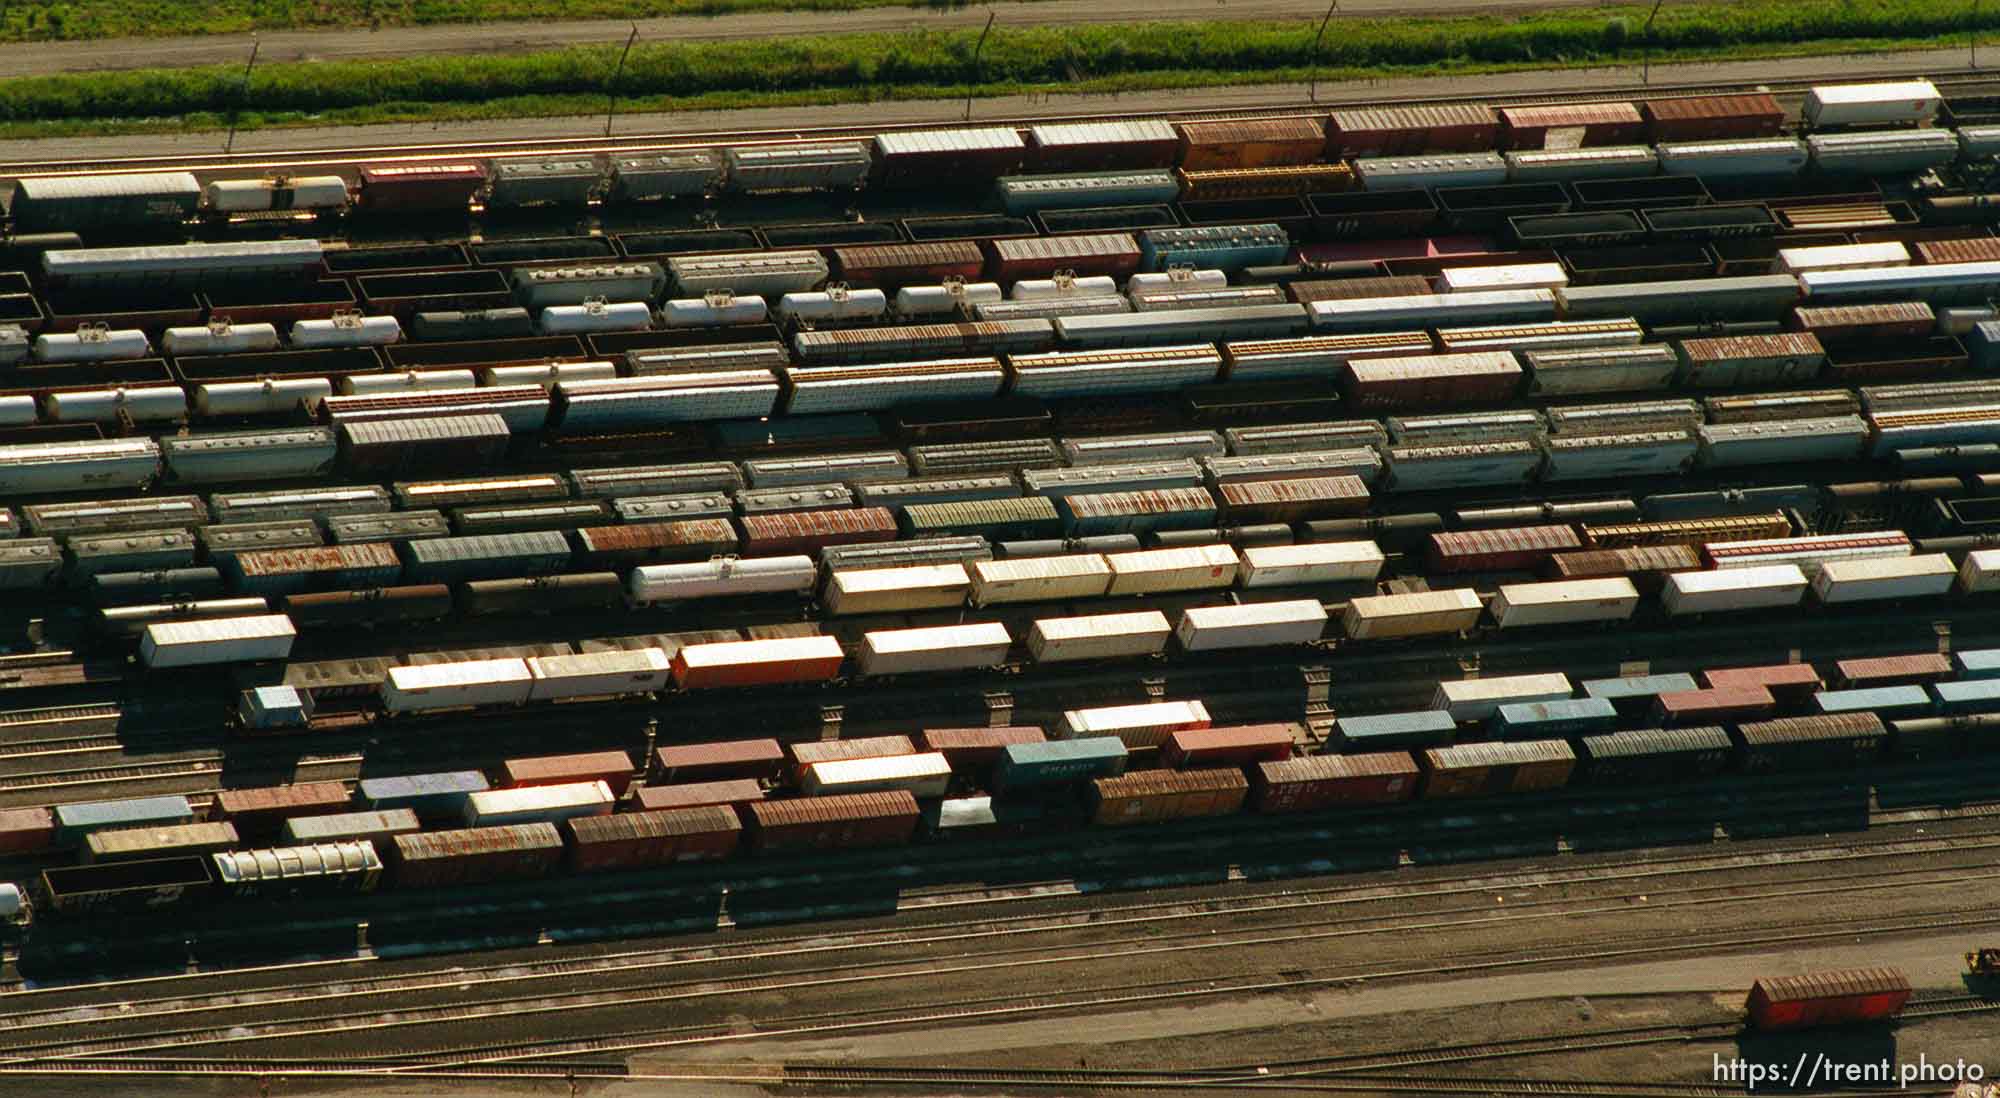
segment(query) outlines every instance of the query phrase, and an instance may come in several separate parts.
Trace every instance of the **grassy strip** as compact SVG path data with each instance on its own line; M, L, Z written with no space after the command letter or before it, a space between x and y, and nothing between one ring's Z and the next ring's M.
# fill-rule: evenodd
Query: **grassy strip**
M1300 80L1314 67L1312 25L1218 22L995 30L976 69L971 60L978 32L926 32L658 45L636 49L618 86L622 111L737 108L1044 91L1099 92ZM599 112L616 53L607 49L582 49L517 55L429 56L394 61L272 65L259 70L246 100L235 67L69 74L0 80L0 128L15 135L212 126L243 105L242 126L472 119ZM1324 79L1351 79L1593 65L1636 60L1642 8L1616 7L1519 18L1359 20L1344 23L1319 54ZM1920 48L1964 40L1966 13L1940 13L1941 0L1712 0L1664 10L1655 35L1654 60L1710 60L1850 50ZM2000 28L2000 4L1980 16L1987 27Z

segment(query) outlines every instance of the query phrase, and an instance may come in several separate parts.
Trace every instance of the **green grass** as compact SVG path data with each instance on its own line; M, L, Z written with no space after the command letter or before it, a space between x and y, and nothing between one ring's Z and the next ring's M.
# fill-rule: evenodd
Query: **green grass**
M972 61L976 30L644 45L634 50L618 88L621 112L772 106L1047 91L1107 92L1304 79L1314 68L1312 24L1210 23L995 29L975 70ZM245 100L238 67L82 73L0 80L0 130L18 135L212 127L243 103L242 126L453 120L602 112L615 50L579 49L514 55L429 56L384 62L295 63L260 67ZM1637 59L1644 8L1615 7L1518 18L1367 20L1343 21L1320 50L1321 77L1329 80L1592 65ZM1687 4L1663 10L1656 30L1655 61L1698 60L1933 46L1964 41L1966 13L1942 11L1942 0L1749 0ZM1985 27L2000 28L2000 2L1980 13Z

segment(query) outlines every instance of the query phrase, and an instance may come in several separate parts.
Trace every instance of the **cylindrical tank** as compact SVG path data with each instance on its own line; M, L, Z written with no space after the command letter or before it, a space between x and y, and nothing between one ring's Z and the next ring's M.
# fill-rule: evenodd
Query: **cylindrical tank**
M312 319L296 321L291 328L290 341L294 346L302 348L341 347L394 344L402 339L401 325L394 316L364 316L354 313L339 313L328 319Z
M1990 306L1945 307L1938 311L1936 331L1941 335L1963 336L1969 334L1979 323L2000 319L2000 311Z
M999 302L1005 298L999 283L982 282L925 286L912 286L899 289L894 302L896 312L905 317L949 315L978 304Z
M1091 276L1071 278L1059 275L1051 279L1028 279L1015 282L1009 293L1009 299L1017 301L1041 300L1053 297L1078 296L1114 296L1119 293L1115 279L1109 276Z
M533 384L548 388L559 382L568 382L611 379L617 377L617 365L611 362L589 362L585 363L554 363L542 365L499 366L482 369L478 378L481 386L496 386Z
M153 348L142 330L135 329L106 329L100 326L84 326L71 333L42 334L35 337L32 356L38 361L51 363L125 360L149 357Z
M346 180L338 176L309 176L305 177L250 180L218 180L209 183L205 189L205 205L209 210L219 213L253 212L275 210L335 210L344 208L348 200Z
M1265 546L1290 545L1296 541L1296 535L1290 525L1281 523L1255 524L1223 529L1223 538L1226 543L1241 548Z
M835 286L822 291L784 293L775 309L776 317L780 322L803 321L844 321L880 318L887 311L887 297L880 289L851 289Z
M664 303L661 314L664 326L670 328L713 327L761 323L767 317L767 304L761 296L753 295L738 296L717 292L698 298L683 298L669 299Z
M1229 283L1227 273L1218 269L1196 269L1184 268L1162 272L1143 272L1132 274L1127 283L1127 293L1135 295L1176 290L1211 289L1227 287Z
M279 333L273 323L252 323L237 325L224 321L213 321L203 326L171 327L165 330L162 340L162 349L170 356L212 354L272 350L279 346Z
M0 883L0 920L19 925L24 925L31 920L31 907L19 886L12 883Z
M289 412L302 403L311 405L333 393L333 385L325 378L267 378L260 381L212 383L201 384L195 388L195 410L200 417L277 414Z
M34 397L25 395L0 396L0 426L18 426L34 424L39 417Z
M407 370L387 373L347 375L340 380L339 389L343 395L358 395L440 389L474 388L477 380L471 370Z
M186 393L177 386L141 386L53 393L45 397L45 409L50 420L57 422L116 422L123 411L135 422L179 421L187 415Z
M652 327L652 311L645 302L610 303L591 302L582 305L550 306L541 312L541 326L544 333L553 334L646 330Z

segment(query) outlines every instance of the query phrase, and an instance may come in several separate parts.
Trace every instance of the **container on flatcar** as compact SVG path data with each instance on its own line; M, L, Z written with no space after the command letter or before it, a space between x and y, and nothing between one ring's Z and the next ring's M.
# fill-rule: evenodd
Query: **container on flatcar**
M1316 599L1308 599L1221 606L1191 607L1183 612L1176 634L1182 650L1190 652L1233 648L1307 644L1319 640L1325 631L1328 616L1322 604Z
M785 752L776 740L754 739L671 745L656 749L652 763L652 777L661 783L695 783L731 779L744 779L776 782L781 780L787 768Z
M673 657L674 683L684 689L715 687L739 687L828 680L838 675L845 657L839 642L830 636L810 636L691 645L680 650Z
M927 728L920 733L920 744L923 750L942 754L955 773L977 775L982 785L1000 761L1007 746L1047 743L1047 737L1041 728L1036 726L999 726L995 727Z
M1484 610L1484 602L1474 590L1461 588L1445 590L1361 597L1350 600L1343 616L1343 629L1348 639L1357 640L1460 633L1476 625Z
M1810 583L1797 564L1785 563L1672 574L1662 591L1662 603L1670 616L1787 607L1801 604Z
M408 808L391 809L304 816L293 815L285 819L281 827L280 840L289 845L383 840L393 835L421 831L421 824L415 812Z
M194 822L196 814L184 795L164 795L118 800L67 803L54 807L54 843L58 846L73 846L81 843L86 836L100 830L123 828L169 826Z
M147 625L140 641L140 660L149 670L221 663L254 662L284 659L291 651L297 632L290 619L282 614L200 620L159 622Z
M200 822L131 828L111 828L94 831L83 837L82 860L86 865L191 854L209 854L237 846L241 840L234 826L227 822Z
M1559 673L1538 673L1440 682L1429 708L1447 712L1458 722L1479 722L1490 718L1501 704L1561 700L1571 698L1575 690L1566 675Z
M1091 736L1080 738L1051 740L1043 743L1011 744L1003 747L993 772L992 787L995 793L1037 786L1068 785L1124 773L1129 759L1130 750L1118 736Z

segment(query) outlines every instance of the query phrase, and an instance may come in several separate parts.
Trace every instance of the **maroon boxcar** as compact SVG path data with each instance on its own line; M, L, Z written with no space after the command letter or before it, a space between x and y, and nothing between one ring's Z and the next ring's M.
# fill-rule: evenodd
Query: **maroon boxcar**
M1366 483L1354 475L1327 476L1231 482L1220 485L1218 491L1223 513L1231 524L1284 523L1361 514L1367 512L1370 496Z
M1776 709L1776 701L1768 688L1754 686L1727 686L1700 690L1663 693L1656 697L1653 712L1654 718L1664 724L1710 724L1766 717Z
M1646 140L1646 123L1637 106L1627 101L1562 105L1507 107L1499 110L1502 147L1511 150L1534 150L1547 148L1549 131L1573 131L1575 140L1558 142L1558 147L1571 148L1593 146L1643 144Z
M1146 770L1092 780L1093 819L1096 824L1109 826L1231 814L1240 811L1248 794L1248 782L1240 770L1228 769L1186 771Z
M700 518L667 521L584 527L575 531L580 563L600 565L632 565L669 562L698 562L735 551L739 541L735 528L727 518Z
M1302 116L1181 122L1177 126L1180 136L1178 164L1184 170L1242 169L1277 166L1309 165L1318 162L1324 154L1326 140L1324 123L1318 116Z
M1017 128L995 126L892 132L879 135L873 141L876 181L887 186L935 186L944 181L959 185L987 182L1019 170L1027 157L1027 146Z
M1791 312L1789 328L1813 334L1823 345L1884 340L1926 339L1935 332L1937 321L1932 307L1923 301L1878 304L1839 306L1798 306Z
M1920 262L1926 264L1976 262L1989 262L2000 260L2000 237L1983 237L1943 240L1917 241L1911 247Z
M985 772L996 764L1007 746L1046 742L1044 730L1036 726L990 726L923 729L919 736L923 751L941 753L955 772Z
M52 810L45 807L0 810L0 853L28 853L47 849L53 841L54 823Z
M1664 583L1667 576L1675 572L1698 570L1702 567L1696 548L1688 545L1665 545L1586 550L1551 554L1544 563L1543 573L1552 579L1567 580L1620 576L1628 577L1641 592L1656 592Z
M1906 655L1836 661L1837 682L1844 688L1854 688L1909 684L1926 684L1941 681L1952 676L1953 668L1949 658L1936 652Z
M1781 664L1709 669L1702 672L1703 681L1711 688L1762 687L1778 699L1789 702L1803 702L1823 688L1822 680L1813 665L1801 662Z
M474 162L370 165L359 169L360 187L358 205L365 209L384 212L410 213L430 211L462 211L468 207L471 199L488 182L484 165Z
M759 853L787 853L799 851L904 845L911 839L921 818L916 800L906 789L887 792L828 796L758 802L747 806L750 846Z
M595 781L604 781L615 796L622 797L631 784L634 768L630 757L624 751L601 751L595 752L508 759L503 764L506 787L540 786Z
M636 802L644 810L678 809L720 805L724 806L761 801L766 797L759 781L741 778L690 784L641 786L636 793Z
M1639 105L1647 126L1647 139L1653 143L1765 137L1780 134L1786 120L1785 113L1771 94L1751 94L1662 98L1642 101Z
M1753 1026L1761 1030L1783 1030L1882 1021L1898 1016L1912 994L1912 983L1902 971L1884 966L1815 973L1801 976L1758 979L1753 985L1745 1007Z
M1483 571L1517 571L1535 569L1552 553L1583 548L1574 526L1552 525L1441 532L1429 535L1428 561L1431 570L1451 573Z
M740 845L742 826L734 810L723 805L656 811L646 811L570 819L565 824L570 836L569 865L578 872L624 869L730 857Z
M223 790L217 793L211 818L235 822L241 831L252 832L278 829L287 818L332 814L352 810L353 796L346 785L338 780L274 786Z
M892 541L898 535L895 514L884 506L863 508L820 510L742 516L741 521L744 536L742 548L745 555L768 556L795 554L815 555L828 546Z
M1165 766L1176 769L1223 767L1244 767L1263 762L1280 761L1291 758L1295 741L1294 726L1282 723L1261 724L1185 729L1173 733L1162 746L1161 761Z
M1409 155L1431 152L1491 152L1498 144L1500 122L1492 107L1468 103L1334 110L1327 123L1327 154L1328 158Z
M565 843L553 823L538 823L401 834L383 848L384 858L392 864L394 879L399 887L435 887L537 878L551 873L564 857Z
M775 781L782 780L786 767L786 754L776 739L753 739L674 745L657 748L654 760L654 777L663 783L686 783L736 778Z
M977 242L970 240L838 247L831 250L837 277L853 286L877 286L892 290L910 284L935 284L950 276L972 281L980 276L985 266L985 255Z
M1326 755L1259 763L1251 772L1254 808L1261 812L1304 812L1350 803L1392 803L1412 799L1418 789L1419 767L1409 752L1380 752L1351 755Z
M1434 291L1429 279L1418 275L1386 275L1369 277L1322 279L1294 281L1286 288L1292 300L1303 304L1324 301L1429 295ZM1425 350L1433 345L1427 341Z
M1517 359L1509 352L1464 352L1447 354L1351 360L1342 365L1341 382L1349 400L1361 408L1433 408L1461 404L1498 403L1510 400L1521 386L1523 374Z

